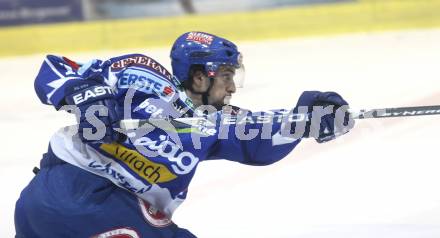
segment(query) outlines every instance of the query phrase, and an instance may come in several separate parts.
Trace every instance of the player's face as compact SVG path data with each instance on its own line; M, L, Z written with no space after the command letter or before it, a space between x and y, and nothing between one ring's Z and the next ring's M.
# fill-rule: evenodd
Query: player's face
M219 109L225 105L229 104L229 101L232 95L232 94L236 92L236 86L234 82L235 68L231 66L220 66L212 83L212 87L209 92L208 101L209 104L214 106Z

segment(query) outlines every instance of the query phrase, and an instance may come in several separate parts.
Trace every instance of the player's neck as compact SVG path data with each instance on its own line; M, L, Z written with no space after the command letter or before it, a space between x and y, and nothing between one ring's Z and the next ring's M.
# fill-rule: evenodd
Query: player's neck
M202 94L192 92L191 90L185 89L185 91L188 97L191 98L191 99L193 103L196 108L202 105L203 105L203 103Z

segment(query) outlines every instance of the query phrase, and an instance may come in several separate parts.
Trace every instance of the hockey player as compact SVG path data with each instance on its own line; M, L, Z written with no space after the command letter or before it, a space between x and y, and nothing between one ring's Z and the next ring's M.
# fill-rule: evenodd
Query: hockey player
M171 52L173 71L177 79L159 63L150 57L139 54L124 55L103 61L95 60L85 64L79 64L66 58L50 55L46 57L36 78L35 87L38 96L43 103L52 105L57 109L67 108L77 114L78 126L62 128L51 138L48 151L40 161L40 170L21 194L16 204L15 217L16 237L140 237L187 238L195 236L188 231L177 226L171 220L173 212L185 200L188 186L200 161L215 159L225 159L251 165L269 165L283 158L295 148L303 137L315 136L319 141L326 141L346 132L353 126L351 120L340 130L335 126L335 112L323 116L318 124L318 130L314 133L310 121L306 123L300 136L288 137L282 135L282 127L297 128L297 120L276 120L272 117L245 123L239 123L240 116L255 115L248 112L242 113L235 107L228 111L222 110L227 100L235 91L234 75L242 68L241 55L232 42L214 35L198 32L183 33L176 41ZM121 119L167 119L181 117L196 117L204 114L196 106L213 105L217 111L210 111L209 117L213 123L198 124L186 130L159 126L148 129L148 133L136 131L130 133L114 130ZM300 106L310 107L319 104L342 109L348 105L338 94L310 91L302 94L293 112L300 112ZM238 133L241 126L245 131L256 130L258 134L251 138L242 138ZM348 115L344 110L343 117Z

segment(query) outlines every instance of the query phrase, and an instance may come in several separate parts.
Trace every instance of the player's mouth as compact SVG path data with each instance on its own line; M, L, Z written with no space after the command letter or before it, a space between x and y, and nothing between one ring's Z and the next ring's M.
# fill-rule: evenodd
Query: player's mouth
M223 102L225 105L229 105L230 103L230 101L232 97L232 95L226 95L224 98Z

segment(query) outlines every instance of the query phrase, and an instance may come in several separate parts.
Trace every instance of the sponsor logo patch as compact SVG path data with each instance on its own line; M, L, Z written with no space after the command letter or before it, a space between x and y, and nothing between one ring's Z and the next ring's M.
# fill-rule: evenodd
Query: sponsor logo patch
M166 86L165 88L164 86L163 93L168 96L169 95L173 93L174 91L170 86Z
M164 227L168 226L172 224L172 221L169 219L162 213L156 209L155 209L148 203L139 198L138 199L139 205L141 209L143 215L147 222L156 227Z
M117 143L111 144L103 144L99 147L101 149L127 165L130 169L143 178L151 184L163 183L174 180L177 176L170 171L166 166L153 162L138 152L134 150L129 149Z
M94 98L106 95L112 95L113 93L111 87L107 86L96 86L91 89L85 91L75 95L72 97L74 101L75 105L79 104L88 100L90 99L88 98Z
M207 45L211 45L211 44L213 40L213 36L205 33L197 32L190 32L188 35L186 40L189 41L195 42L201 44Z
M126 180L125 176L123 175L113 168L112 163L102 164L96 161L93 161L89 163L88 167L96 172L100 174L105 174L110 176L114 179L113 181L118 185L134 193L142 194L146 192L151 189L151 184L147 187L138 187L134 186Z
M168 101L170 101L175 94L176 93L171 84L171 83L160 77L154 75L154 74L142 70L128 69L120 73L120 77L118 81L118 88L124 89L134 87L136 90L144 92L148 94L155 94L159 96Z
M153 69L153 70L161 75L165 76L168 80L172 81L172 74L164 67L159 63L153 59L149 57L145 56L134 56L132 57L126 58L113 63L111 66L111 71L116 71L132 66L145 67L143 68Z
M124 227L126 228L120 228L108 231L94 236L91 237L93 238L140 238L140 237L137 231L129 227Z
M136 146L142 146L146 148L150 151L157 152L157 154L163 157L168 159L172 163L171 167L175 173L181 175L190 173L197 165L200 159L191 153L187 151L182 151L176 144L171 141L165 136L161 135L158 140L153 140L147 137L142 137L135 140L133 144Z

